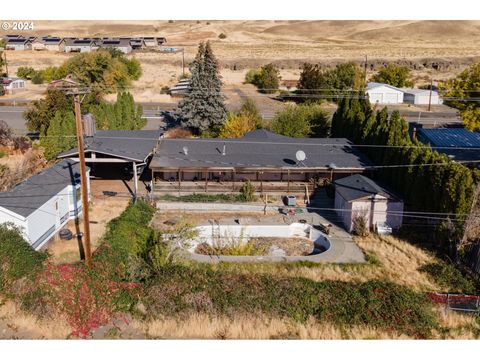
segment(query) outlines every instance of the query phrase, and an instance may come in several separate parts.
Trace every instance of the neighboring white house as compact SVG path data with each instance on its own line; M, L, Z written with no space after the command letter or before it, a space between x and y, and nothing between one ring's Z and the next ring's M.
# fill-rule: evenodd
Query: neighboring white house
M367 89L366 91L372 104L378 103L379 104L399 104L403 103L404 98L404 94L402 90L390 85L381 83L371 82L367 84Z
M17 38L10 38L6 39L5 49L8 50L22 51L31 49L31 40L27 38L19 37Z
M26 81L23 79L19 78L7 77L2 77L4 78L0 78L0 85L3 85L4 89L7 94L13 94L19 91L26 89Z
M36 250L41 249L68 221L77 217L82 211L79 167L78 163L72 160L63 160L52 167L48 168L20 183L8 191L0 193L0 223L12 223L20 228L26 241ZM89 169L87 169L87 188L90 195Z
M130 53L132 51L132 47L130 41L130 39L124 38L120 39L116 38L111 38L113 39L104 39L99 43L101 48L114 48L126 54Z
M96 41L93 39L85 39L67 38L69 39L65 39L65 52L69 53L70 52L90 52L98 49L98 45Z
M335 181L335 208L343 223L348 231L353 231L353 221L356 216L364 216L369 228L373 229L376 224L386 222L391 228L396 229L400 228L402 223L403 205L403 201L389 190L386 189L370 179L362 175L356 174Z
M143 37L143 41L145 46L148 47L153 47L158 46L158 43L156 37Z
M65 48L65 42L62 38L56 37L52 37L48 36L46 37L40 38L36 38L32 43L32 50L36 50L38 51L43 50L52 51L63 52Z
M417 105L428 105L430 100L430 90L420 89L406 88L402 88L404 95L404 102ZM437 91L431 91L431 105L438 105L443 103Z

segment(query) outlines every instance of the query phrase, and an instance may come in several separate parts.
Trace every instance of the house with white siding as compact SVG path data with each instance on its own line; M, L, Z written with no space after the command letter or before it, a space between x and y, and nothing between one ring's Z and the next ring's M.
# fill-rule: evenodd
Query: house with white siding
M17 37L19 38L10 38L6 39L5 49L8 50L22 51L27 50L31 50L31 43L30 39L21 37Z
M71 160L62 160L54 166L44 170L18 184L8 191L0 193L0 223L11 223L21 229L24 239L36 250L40 249L71 220L76 218L82 213L80 174L79 164ZM87 188L90 195L89 169L87 169Z
M404 99L404 92L400 89L390 85L382 83L371 82L367 84L367 88L366 93L368 94L370 102L373 104L399 104L403 103Z
M360 174L356 174L339 179L334 182L335 188L335 208L345 227L349 231L353 231L353 223L356 216L363 216L369 229L374 229L376 224L382 223L386 223L393 229L397 229L401 227L402 223L404 203L400 198L387 188Z
M61 38L57 37L53 37L47 36L48 37L36 38L32 43L32 50L40 51L44 50L51 51L64 52L65 46L65 41Z
M65 51L66 53L73 52L78 52L82 53L85 52L89 52L97 50L98 48L97 40L89 38L80 39L74 38L69 38L65 40Z
M125 54L127 54L131 52L132 51L132 47L130 42L130 38L120 38L122 39L114 38L107 38L102 40L99 44L100 47L105 48L113 48L118 50Z

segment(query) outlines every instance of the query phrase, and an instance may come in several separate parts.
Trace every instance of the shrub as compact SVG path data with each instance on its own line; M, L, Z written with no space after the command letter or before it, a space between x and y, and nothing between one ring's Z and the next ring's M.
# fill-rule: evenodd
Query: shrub
M475 281L468 276L466 276L460 271L452 265L446 263L442 261L431 263L421 266L419 270L426 273L441 287L447 289L448 292L458 292L468 294L474 294L476 290L476 286Z
M13 132L11 128L5 121L1 120L0 121L0 145L7 145L7 144L12 138Z
M366 215L366 211L357 211L352 214L352 225L353 223L352 230L353 234L363 237L368 236L369 232Z
M43 84L44 80L43 76L41 72L35 72L31 79L32 83L35 84Z
M12 139L13 141L14 150L19 150L23 153L29 149L30 147L31 149L31 142L27 137L21 136L17 136Z
M9 223L0 224L0 291L9 292L14 281L24 278L31 280L42 270L44 261L47 257L46 253L36 252L25 240L21 234L21 229Z
M193 137L193 135L191 131L187 129L180 127L174 127L176 128L169 129L165 135L166 138L189 138Z
M251 69L246 73L245 78L245 83L255 85L257 81L258 80L256 80L259 74L260 70L258 69Z
M94 258L98 259L98 261L108 263L112 269L117 269L115 277L126 278L128 275L128 268L131 258L143 253L148 242L154 235L154 231L148 225L155 211L154 208L143 201L139 200L135 203L131 202L122 214L108 223L104 241L94 254Z
M255 191L253 186L250 181L251 180L248 180L244 182L240 190L240 199L242 199L244 201L251 202L255 200L255 196L254 193Z
M227 35L223 33L221 33L217 36L221 39L223 39L227 38Z
M30 79L36 74L36 72L33 67L26 67L22 66L17 69L17 76L21 78Z

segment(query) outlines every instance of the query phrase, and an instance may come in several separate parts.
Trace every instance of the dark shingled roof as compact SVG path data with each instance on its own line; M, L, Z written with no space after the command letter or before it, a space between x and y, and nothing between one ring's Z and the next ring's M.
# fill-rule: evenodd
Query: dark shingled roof
M347 201L351 201L368 197L375 195L380 195L388 199L392 200L396 200L400 199L392 191L382 186L370 179L362 175L357 174L350 176L334 181L336 191Z
M447 155L454 160L461 161L480 160L480 133L467 130L463 128L442 128L428 129L420 128L417 132L417 137L420 141L433 147L442 147L434 150Z
M67 186L74 184L80 180L79 164L72 160L62 160L57 164L34 175L13 187L8 191L0 193L0 206L20 215L24 217L27 217Z
M328 169L330 164L334 163L337 169L361 169L372 164L367 157L354 148L349 140L341 138L292 138L272 133L265 130L258 130L246 134L243 138L227 139L188 138L184 139L161 139L159 147L151 162L150 167L154 169L165 168L177 169L182 168L270 168L274 169L283 168L307 168ZM296 155L297 150L303 150L306 155L306 160L297 165ZM221 154L225 143L225 155ZM184 147L187 148L187 156L184 152Z
M122 158L127 160L143 162L153 151L163 130L97 130L94 136L85 138L85 152L95 152ZM62 158L70 157L79 153L76 148L58 155Z

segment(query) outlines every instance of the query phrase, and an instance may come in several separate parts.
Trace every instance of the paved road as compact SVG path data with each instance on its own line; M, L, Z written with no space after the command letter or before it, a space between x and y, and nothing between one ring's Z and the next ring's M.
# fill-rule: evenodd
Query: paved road
M389 113L398 109L407 122L419 122L426 127L432 127L442 125L460 125L462 122L458 115L457 110L443 106L437 106L432 112L428 112L426 108L416 107L413 109L405 108L405 106L389 106ZM0 120L6 121L17 134L26 134L27 132L24 121L21 114L26 110L27 106L3 106L0 102ZM171 111L176 107L177 103L171 103L166 102L162 103L142 103L144 116L148 121L145 129L157 129L163 119L161 115L162 111ZM261 108L260 110L264 118L268 119L273 117L274 113L271 109ZM246 95L240 90L236 93L242 98Z
M28 108L25 106L0 106L0 120L4 120L13 130L16 134L26 134L27 132L25 122L22 116L23 112ZM144 108L143 115L147 120L146 130L157 129L162 123L163 117L161 114L161 110L158 110L149 106ZM158 109L162 109L167 110L164 108L158 107Z

